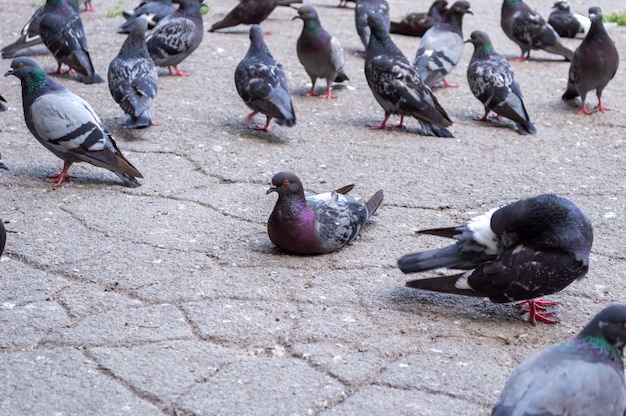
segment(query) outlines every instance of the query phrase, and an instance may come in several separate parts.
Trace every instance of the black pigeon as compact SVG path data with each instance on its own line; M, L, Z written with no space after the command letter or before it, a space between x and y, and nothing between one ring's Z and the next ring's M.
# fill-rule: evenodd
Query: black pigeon
M154 0L150 1L144 1L131 12L124 12L123 16L128 20L118 28L118 32L123 33L130 33L134 26L135 20L142 16L146 18L148 22L148 28L152 28L162 19L175 12L176 8L172 5L172 0Z
M245 118L249 122L259 112L266 116L266 125L254 127L258 130L269 131L272 118L280 125L291 127L297 123L288 86L283 68L273 57L264 41L262 29L259 25L251 25L250 30L250 46L246 55L237 66L234 77L237 91L247 106L254 111Z
M365 48L367 48L369 41L371 30L367 22L367 18L369 14L378 14L382 16L385 24L385 28L388 32L390 28L389 6L386 0L357 0L355 10L355 24L357 32Z
M213 24L209 30L210 33L220 29L236 26L240 24L245 24L250 25L255 24L259 24L265 20L274 10L278 4L278 0L239 0L239 2L223 19Z
M521 47L521 55L517 60L521 61L530 59L530 51L540 49L550 53L561 55L570 61L573 55L573 51L564 46L561 38L539 13L533 10L521 0L503 0L501 12L501 26L506 35L517 44Z
M624 374L623 349L626 342L626 305L614 304L603 309L588 323L576 337L569 341L549 347L535 353L522 362L512 373L501 392L500 398L493 411L491 416L532 415L557 416L566 415L605 416L622 416L626 414L626 384Z
M472 43L475 49L467 70L468 83L473 94L483 103L485 112L480 121L487 121L490 111L514 121L520 134L535 134L536 130L529 117L524 104L521 89L507 60L495 51L488 35L481 31L474 31L466 42Z
M136 177L142 178L141 173L125 158L117 147L114 138L102 123L92 107L84 100L50 78L36 62L27 57L18 57L12 61L10 70L4 76L14 75L20 79L22 87L22 97L25 121L28 128L38 141L46 148L64 161L62 172L49 176L49 182L55 182L55 186L59 186L64 179L73 177L67 173L73 162L84 162L113 171L128 187L136 187L140 185Z
M420 134L444 137L454 137L446 128L453 123L430 89L421 79L415 68L392 41L388 32L385 28L383 18L377 15L369 15L368 22L372 31L366 52L365 65L365 73L368 84L375 98L385 112L385 116L381 124L369 126L374 129L384 129L391 114L400 114L400 123L395 127L404 127L404 116L410 116L416 118L421 125Z
M287 252L298 254L322 254L332 252L340 249L355 239L364 225L380 205L383 199L383 190L379 190L365 203L358 202L344 193L352 188L348 186L336 191L321 194L305 196L303 186L299 178L291 172L279 172L272 179L272 185L266 193L278 192L278 199L268 221L267 227L270 240L278 247Z
M570 6L568 0L557 0L553 6L554 10L549 16L548 22L561 37L574 38L579 33L583 31L581 23L570 11Z
M409 281L406 286L418 289L480 297L488 297L492 302L501 303L520 301L527 304L531 323L535 324L537 319L547 323L554 323L548 316L551 312L544 312L544 306L557 303L541 301L535 298L560 291L574 281L586 275L589 265L589 255L593 240L593 232L590 220L572 201L552 194L543 194L496 208L457 227L423 230L418 232L456 239L456 243L447 247L403 256L397 263L404 274L443 268L469 271L459 274Z
M563 100L570 100L580 96L582 100L582 107L580 112L586 114L592 114L586 107L586 97L588 92L595 89L598 100L596 109L602 112L610 109L602 105L601 97L603 90L616 73L619 65L619 56L616 46L606 31L602 19L602 10L598 7L592 7L588 9L591 22L591 28L575 52L570 67L567 88L562 97Z
M126 114L125 128L141 128L150 127L153 123L149 111L157 92L158 73L153 61L148 52L145 39L145 34L148 23L146 18L142 17L135 19L135 26L123 44L117 56L110 63L108 73L108 85L112 96Z
M443 20L443 17L448 9L447 7L448 3L446 0L435 0L432 4L428 12L416 12L408 14L399 22L391 21L390 24L390 33L400 34L409 36L422 37L428 29L429 29L435 24Z

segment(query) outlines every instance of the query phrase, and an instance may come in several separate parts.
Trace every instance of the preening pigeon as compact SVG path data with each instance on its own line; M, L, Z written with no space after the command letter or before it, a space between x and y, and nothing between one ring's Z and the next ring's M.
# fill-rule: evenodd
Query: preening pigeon
M278 192L278 200L269 218L267 227L270 240L277 246L285 251L296 254L319 254L328 253L340 249L355 239L363 226L380 205L383 199L383 190L379 190L365 203L361 203L340 192L347 192L352 186L345 187L340 190L321 194L305 196L302 183L296 175L290 172L279 172L272 179L272 185L266 193Z
M390 28L389 6L386 0L357 0L355 10L355 24L357 32L365 48L367 48L369 41L371 30L367 22L368 15L373 13L381 15L385 24L385 28L388 32Z
M456 243L446 247L408 255L399 259L398 265L404 274L444 268L469 271L460 274L409 281L406 286L418 289L480 297L489 297L492 302L504 303L522 300L527 304L531 323L535 324L536 320L554 324L543 306L557 303L541 301L535 298L560 291L574 281L586 275L589 265L589 255L593 240L593 232L590 220L572 201L552 194L544 194L515 202L491 210L457 227L423 230L418 233L434 235L457 239Z
M617 72L619 61L619 56L616 46L606 31L602 19L602 10L598 7L592 7L588 9L591 22L591 28L575 52L570 67L567 88L562 97L563 100L570 100L580 96L582 100L582 107L580 112L586 114L592 114L586 107L586 97L588 92L595 89L598 99L597 110L602 112L610 109L602 105L601 97L604 89Z
M416 118L421 125L420 134L427 135L435 135L441 137L454 137L445 127L449 126L453 123L432 92L424 83L413 66L394 43L385 27L381 16L375 15L369 15L368 22L372 31L365 58L365 73L368 84L376 100L381 106L385 112L385 116L381 124L370 126L374 129L384 129L391 114L400 114L400 123L395 127L404 127L404 116L410 116Z
M209 30L210 33L220 29L236 26L240 24L245 24L249 25L254 24L259 24L265 20L274 10L278 4L278 0L239 0L239 2L223 19L213 24Z
M130 33L134 26L136 19L142 16L146 18L148 22L148 28L152 28L162 19L175 12L176 8L172 5L172 0L153 0L149 1L144 1L131 12L123 12L123 16L128 20L118 28L118 32L123 33Z
M521 0L503 0L501 12L501 26L506 35L517 44L521 47L521 55L517 60L521 61L530 59L530 53L531 49L540 49L550 53L561 55L570 61L574 53L564 45L561 38L539 13L533 10Z
M110 63L108 71L108 85L112 96L126 114L125 128L141 128L150 127L153 123L149 111L157 92L158 73L153 61L148 52L145 39L145 34L148 23L146 17L140 17L135 20L135 26L123 44L117 56Z
M443 81L443 87L458 87L458 84L447 83L445 76L451 72L461 59L464 47L464 41L462 31L463 18L465 14L473 14L468 1L462 0L454 3L444 16L443 20L437 23L426 32L420 42L414 62L420 76L426 85L432 87Z
M447 7L448 3L446 0L435 0L432 4L427 13L421 12L411 13L405 16L401 21L398 22L390 21L390 33L400 34L409 36L422 37L428 29L429 29L435 24L443 20L443 17L448 9Z
M117 147L113 137L100 120L91 106L84 100L50 78L36 62L27 57L18 57L12 61L10 70L4 76L13 75L20 79L22 87L22 97L25 121L28 128L41 144L65 162L60 174L51 175L49 180L59 186L64 179L73 177L66 172L74 162L84 162L113 171L128 187L136 187L140 185L136 177L142 178L141 173L125 158Z
M570 6L568 0L559 0L555 2L553 7L554 11L549 15L548 22L561 37L574 38L579 33L583 31L580 21L570 12Z
M234 77L237 91L247 106L254 111L245 118L249 122L259 112L267 117L265 126L256 126L255 130L269 131L272 118L280 125L291 127L297 123L292 103L291 96L282 66L273 57L264 41L262 29L259 25L251 25L250 30L250 46L246 55L237 66Z
M535 353L522 362L511 375L502 390L500 398L493 411L492 416L538 415L551 416L563 415L598 416L623 416L626 412L626 386L624 374L623 351L626 340L626 305L614 304L603 309L588 323L576 337L569 341L549 347Z
M490 111L514 121L520 134L535 134L536 130L529 117L524 104L521 89L507 60L495 51L488 35L481 31L474 31L466 42L472 43L475 49L467 70L467 77L470 88L475 97L483 103L485 112L480 121L487 121Z
M303 29L297 41L297 53L299 60L304 67L311 80L312 84L310 91L303 95L310 96L314 96L318 95L315 91L315 85L317 78L322 78L326 80L327 88L327 93L320 96L322 98L338 98L331 93L331 83L349 80L344 71L344 52L339 40L326 31L322 26L317 11L311 6L306 5L298 8L298 14L291 19L303 19Z
M152 30L146 40L149 53L155 64L160 67L167 67L170 75L187 76L191 74L179 70L177 66L197 49L203 38L203 23L201 9L204 5L203 0L180 0L179 8L175 12L161 20Z

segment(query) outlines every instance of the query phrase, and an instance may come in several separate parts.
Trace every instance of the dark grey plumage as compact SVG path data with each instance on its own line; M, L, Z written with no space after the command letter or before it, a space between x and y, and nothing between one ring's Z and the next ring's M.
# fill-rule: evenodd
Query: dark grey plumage
M570 6L568 0L557 0L553 7L554 11L549 15L548 22L561 37L574 38L579 33L584 32L580 22L570 11Z
M368 16L370 14L378 14L382 16L385 24L385 28L388 32L390 29L389 6L386 0L357 0L355 10L355 24L357 32L365 48L367 48L369 41L371 30L367 22Z
M480 121L487 121L490 111L514 121L520 134L535 134L536 130L529 117L525 107L521 89L507 60L495 51L488 35L481 31L474 31L466 42L472 43L475 49L467 70L468 83L472 92L483 104L485 112Z
M262 23L274 10L277 7L279 0L239 0L239 2L223 19L213 24L209 30L209 32L213 32L217 30L235 26L241 24L245 24L249 25Z
M411 13L405 16L398 22L394 21L390 21L390 33L400 34L409 36L422 37L428 29L437 23L443 20L443 18L448 9L447 7L448 3L446 0L435 0L427 12L417 12Z
M552 416L573 415L588 416L622 416L626 414L626 384L624 374L623 351L626 340L626 305L614 304L603 309L588 323L576 337L569 341L549 347L535 353L522 362L512 373L501 392L500 398L493 411L492 416L529 416L533 415Z
M142 3L130 12L124 12L123 16L128 20L118 28L118 32L123 33L130 33L134 26L136 19L142 16L148 20L148 28L152 28L162 19L175 12L176 8L172 5L172 0L150 0L142 2Z

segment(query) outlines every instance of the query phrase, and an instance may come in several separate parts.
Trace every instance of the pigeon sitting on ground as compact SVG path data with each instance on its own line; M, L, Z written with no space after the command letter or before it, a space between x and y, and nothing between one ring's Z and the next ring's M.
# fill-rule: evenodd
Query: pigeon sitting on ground
M435 0L432 4L427 13L421 12L407 14L400 22L390 21L390 33L400 34L409 36L422 37L428 29L429 29L435 24L443 20L443 18L448 9L447 7L448 3L446 0Z
M418 289L488 298L495 303L522 301L527 304L531 323L535 324L536 320L553 323L544 307L557 303L540 301L538 297L558 292L574 281L586 275L589 265L589 255L593 240L593 232L590 220L572 201L552 194L545 194L522 200L494 209L457 227L423 230L418 233L434 235L457 239L456 243L447 247L408 255L399 259L398 266L405 274L443 268L468 271L464 273L409 281L406 286Z
M311 80L312 84L310 91L302 95L311 96L319 95L315 92L315 86L317 78L322 78L326 80L327 88L327 93L320 96L322 98L338 98L331 93L331 83L349 80L344 71L344 52L339 40L326 31L322 26L317 11L311 6L306 5L298 8L298 14L291 19L303 19L303 29L297 41L297 53L299 60L304 67Z
M454 68L461 59L464 48L464 41L462 31L463 18L465 14L473 14L468 1L462 0L454 3L446 13L443 20L437 23L426 32L420 42L414 62L420 76L426 85L432 87L442 82L444 87L458 87L458 84L449 83L444 79Z
M568 0L557 0L553 6L554 10L549 16L548 22L561 37L574 38L578 33L582 33L583 30L580 22L570 11L570 6Z
M503 0L501 12L501 26L506 35L517 44L521 47L521 56L515 60L521 61L530 59L530 53L531 49L540 50L555 54L561 55L570 61L573 55L573 51L566 47L563 43L561 38L539 13L530 9L530 7L521 0Z
M266 193L278 192L278 199L268 221L267 227L270 240L278 247L287 252L298 254L320 254L332 252L340 249L355 239L364 225L380 205L383 199L383 190L379 190L365 203L361 203L346 195L337 191L315 195L305 196L303 186L299 178L291 172L279 172L272 179L272 185Z
M475 49L467 70L468 83L473 94L483 103L485 112L480 121L487 121L490 111L514 121L520 134L535 134L536 130L529 117L524 104L521 89L507 60L495 51L488 35L481 31L474 31L466 42L472 43Z
M146 18L148 22L148 28L152 28L162 19L175 12L176 8L172 5L172 0L154 0L150 1L144 1L131 12L123 12L123 16L128 20L118 28L118 33L130 33L134 26L136 19L142 16Z
M602 105L601 96L605 87L616 74L619 64L619 56L616 46L606 31L602 19L602 10L598 7L592 7L588 9L591 22L591 28L575 52L570 67L567 88L562 97L563 100L570 100L580 96L582 100L582 107L580 112L588 115L592 112L586 108L586 97L588 92L595 89L598 100L596 109L602 112L610 109Z
M401 116L399 124L395 127L404 128L404 116L410 116L416 118L421 125L420 134L444 137L454 137L445 127L449 126L453 123L428 86L426 86L413 66L394 43L385 27L382 17L377 15L369 15L368 20L372 32L366 53L365 64L365 75L369 86L376 100L381 106L385 112L385 117L379 125L369 126L373 129L384 129L391 114L397 114Z
M245 24L249 25L262 23L274 10L278 4L278 0L239 0L239 2L223 19L213 24L209 30L210 33L220 29L236 26L240 24Z
M371 30L367 22L368 15L372 13L381 15L385 24L385 28L388 32L390 28L389 6L386 0L357 0L355 10L355 24L357 32L365 48L367 48L369 41Z
M84 100L50 78L36 62L27 57L18 57L12 61L10 70L4 76L13 75L20 79L22 87L22 96L25 122L28 128L41 144L65 162L60 174L51 175L48 180L58 186L67 178L73 178L66 172L74 162L84 162L113 171L128 187L136 187L140 185L136 177L142 178L141 173L125 158L117 147L113 137L100 120L91 106Z
M254 111L245 118L249 122L259 112L266 115L266 125L254 127L256 130L269 131L272 118L280 125L291 127L297 123L292 103L291 96L282 66L273 57L264 41L261 27L253 24L250 28L250 46L246 55L237 66L234 77L237 91L247 106Z
M626 384L624 374L623 349L626 342L626 305L614 304L603 309L588 323L576 337L569 341L549 347L535 353L522 362L512 373L501 392L500 398L493 411L492 416L530 415L546 415L623 416L626 412Z
M168 67L169 75L187 76L191 74L179 70L177 66L197 49L203 38L203 23L201 9L205 4L200 0L180 0L179 8L172 14L164 18L155 26L146 40L148 50L155 64L160 67Z
M157 70L147 49L145 38L148 23L146 17L139 17L135 22L135 26L123 44L117 56L110 63L108 73L108 85L112 96L126 114L125 128L145 128L157 123L153 123L149 111L158 89L158 75Z

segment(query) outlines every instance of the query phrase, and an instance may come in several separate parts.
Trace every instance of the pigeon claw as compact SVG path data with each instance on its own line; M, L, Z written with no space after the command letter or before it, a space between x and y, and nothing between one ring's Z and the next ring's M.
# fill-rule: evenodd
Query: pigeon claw
M320 95L320 98L336 99L338 97L334 95L333 95L330 87L327 88L327 93L322 95Z
M558 303L555 301L545 301L539 298L536 299L531 299L523 301L517 304L517 307L520 308L522 314L529 313L529 320L533 326L534 326L538 320L547 324L555 324L556 321L547 317L553 315L553 313L546 310L546 306L553 306Z
M175 66L173 71L171 65L169 68L168 66L169 75L174 76L181 76L186 77L191 75L189 74L191 73L182 71Z
M458 88L460 84L456 83L450 83L445 79L440 83L437 84L433 87L438 88Z
M597 107L596 105L595 109L601 112L608 111L610 111L610 109L606 107L603 106L600 99L598 101Z

